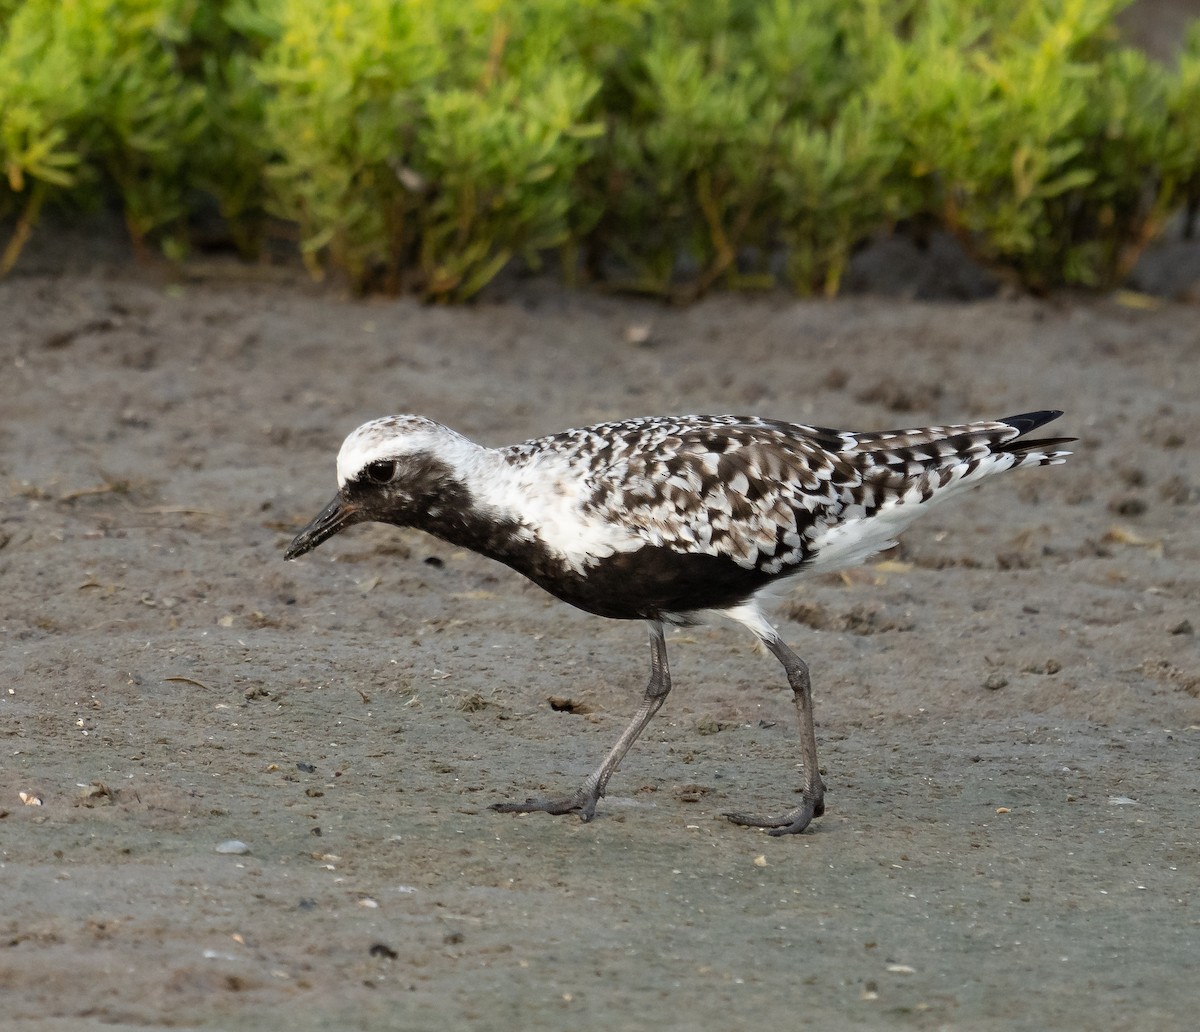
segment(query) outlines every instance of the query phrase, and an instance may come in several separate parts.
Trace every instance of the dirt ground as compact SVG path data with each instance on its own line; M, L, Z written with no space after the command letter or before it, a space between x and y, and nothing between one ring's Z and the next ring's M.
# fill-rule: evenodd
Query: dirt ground
M69 239L31 257L0 288L0 756L0 1005L5 1029L174 1028L299 1029L1192 1029L1200 942L1200 296L925 301L875 295L829 302L719 297L683 311L526 282L462 310L349 299L291 277L199 264L182 281L108 253L76 255ZM1053 429L1080 438L1069 464L1002 477L918 521L900 548L850 575L809 579L778 615L785 636L812 665L828 811L805 835L778 840L725 822L722 810L787 805L798 783L793 713L779 666L732 625L676 631L668 640L677 690L617 775L595 821L491 813L488 803L578 783L632 714L649 669L644 629L571 611L505 569L417 534L360 526L295 564L281 561L290 535L333 495L335 454L344 434L368 417L411 410L497 445L600 419L651 413L732 410L862 429L1000 416L1046 406L1067 410Z

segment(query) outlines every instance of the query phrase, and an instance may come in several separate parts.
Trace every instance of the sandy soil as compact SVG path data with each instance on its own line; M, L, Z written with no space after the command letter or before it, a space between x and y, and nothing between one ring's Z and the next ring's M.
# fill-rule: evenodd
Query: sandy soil
M954 304L858 297L832 303L717 298L683 311L526 284L465 310L343 298L298 282L250 281L232 265L179 282L128 264L33 260L0 286L0 636L0 1000L6 1028L503 1029L1191 1029L1200 941L1200 467L1200 305L1167 300L1139 309L1108 299L1002 298ZM780 840L724 822L721 810L786 805L797 784L793 713L778 665L734 626L691 628L668 639L677 691L618 774L596 820L491 814L489 802L574 784L596 763L633 710L649 666L643 629L570 611L505 569L416 534L359 527L295 564L280 558L289 538L334 492L333 458L344 434L368 416L421 411L488 443L504 443L598 419L647 413L735 410L865 429L1003 415L1043 406L1068 411L1054 428L1081 438L1068 465L1004 477L920 521L899 549L851 575L811 579L778 615L786 637L812 665L829 811L806 835ZM249 853L219 854L226 840L243 840Z

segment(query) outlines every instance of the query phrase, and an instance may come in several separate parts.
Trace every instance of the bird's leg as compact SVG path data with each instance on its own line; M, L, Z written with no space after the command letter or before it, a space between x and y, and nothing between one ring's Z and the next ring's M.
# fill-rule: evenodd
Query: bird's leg
M777 637L764 636L760 636L764 644L783 665L791 687L798 718L804 781L801 804L785 814L761 817L740 813L725 813L726 818L738 824L767 828L770 834L777 836L802 832L814 818L823 815L825 786L820 776L812 704L811 682L807 665Z
M651 622L652 665L650 678L641 705L630 723L600 765L574 794L559 798L532 798L520 803L497 803L490 808L495 811L511 813L540 812L559 814L578 812L582 821L590 821L594 816L598 800L604 795L608 781L628 751L661 707L671 688L671 680L668 666L663 628L660 622Z

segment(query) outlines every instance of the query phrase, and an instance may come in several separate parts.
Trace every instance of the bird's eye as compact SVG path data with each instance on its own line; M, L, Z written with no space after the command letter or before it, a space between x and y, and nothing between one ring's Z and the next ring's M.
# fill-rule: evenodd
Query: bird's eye
M370 482L377 484L386 484L393 480L397 471L397 463L393 460L383 460L369 463L363 470L363 477Z

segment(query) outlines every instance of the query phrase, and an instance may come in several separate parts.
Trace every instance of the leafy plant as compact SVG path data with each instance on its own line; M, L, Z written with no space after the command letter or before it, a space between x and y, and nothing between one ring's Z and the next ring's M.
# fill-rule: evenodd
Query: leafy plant
M627 69L629 113L615 120L602 169L609 193L596 244L612 251L632 274L626 285L656 293L690 297L721 281L734 286L771 285L771 259L779 242L788 253L789 280L800 290L835 290L852 248L898 210L898 191L880 188L890 175L899 150L860 92L883 60L885 41L907 15L911 4L881 0L848 4L830 0L777 0L759 5L727 2L710 5L664 5L647 24L639 62Z
M1167 84L1166 112L1169 129L1165 143L1161 174L1162 178L1161 193L1164 199L1161 210L1169 210L1173 203L1186 205L1188 216L1188 233L1193 231L1197 212L1200 208L1200 21L1192 25L1178 63L1177 73Z
M1157 224L1153 171L1163 157L1167 125L1163 117L1165 74L1141 54L1115 46L1110 21L1120 2L1024 0L1001 14L985 3L969 18L971 4L939 4L908 43L897 42L876 89L905 144L903 159L912 178L923 185L924 206L981 257L1012 267L1025 283L1038 289L1065 282L1092 285L1111 282L1128 266L1128 255L1145 241L1148 225Z
M282 6L283 35L264 57L261 74L276 87L267 107L267 126L280 159L270 165L278 211L301 224L304 253L316 271L324 253L360 287L378 283L394 289L408 283L432 297L470 296L516 253L530 253L565 242L573 174L598 130L585 117L599 82L580 67L561 67L554 28L536 19L523 23L519 8L493 14L483 4L393 3L384 0L328 6L321 0L290 0Z
M878 106L857 96L848 101L830 128L796 122L786 128L781 141L781 160L777 171L780 233L787 264L787 279L797 293L806 294L818 290L830 297L836 293L854 248L880 228L913 211L916 201L895 182L894 169L902 146Z
M183 3L165 4L157 0L79 0L78 10L87 17L92 36L88 50L79 53L91 102L86 113L88 123L78 133L93 160L103 167L120 192L129 231L138 245L156 231L169 254L181 255L187 245L184 224L187 212L188 160L203 129L203 94L199 83L186 79L179 66L177 48L186 38Z
M279 6L281 32L258 66L259 77L270 87L264 114L269 146L276 156L266 169L275 212L299 224L302 251L313 274L321 274L323 252L361 286L375 281L397 288L402 271L413 259L416 235L409 224L419 208L421 182L409 163L420 114L417 86L444 76L450 60L435 26L436 16L428 4L401 5L373 0L359 4L327 4L322 0L286 0Z
M1174 69L1122 45L1113 18L1125 0L600 0L9 0L0 0L0 217L8 233L0 273L12 266L44 205L119 200L133 238L181 256L195 215L217 208L242 252L255 253L269 212L293 228L313 275L336 271L359 289L413 290L438 300L470 297L514 259L534 264L558 248L570 276L582 250L592 276L664 296L690 298L715 286L756 287L786 279L798 292L835 292L855 247L907 220L938 223L957 235L970 251L1034 288L1115 283L1179 207L1200 207L1200 27L1194 27Z
M12 268L48 196L76 186L86 172L83 154L70 131L82 118L91 98L78 66L70 35L46 24L47 11L27 3L7 15L0 30L0 163L3 167L3 184L0 188L0 214L20 212L0 260L0 275Z
M597 82L577 68L549 68L538 79L527 72L523 81L508 80L484 90L453 89L429 96L425 105L427 120L418 139L418 164L433 187L424 210L420 258L425 293L435 297L471 297L518 252L535 262L539 251L566 243L572 179L600 128L579 118L597 89Z
M186 213L187 159L200 127L202 95L198 84L186 81L176 64L175 45L182 39L184 4L149 0L75 0L71 3L27 0L9 19L0 49L0 151L10 192L24 198L18 223L0 265L0 270L11 267L45 199L107 179L121 195L129 231L138 243L153 231L163 230L162 240L171 250L182 248L182 221Z
M180 66L188 79L200 85L202 100L201 124L188 152L189 186L193 193L212 197L239 252L250 258L258 252L264 229L266 205L266 167L270 154L265 132L266 93L255 64L280 31L274 0L225 0L216 3L197 0L190 5L190 19L179 52Z
M761 239L770 171L764 161L782 124L784 105L770 95L770 82L746 60L729 67L720 53L721 40L682 44L664 37L657 39L643 56L643 79L635 88L635 118L614 130L611 157L617 188L610 197L617 232L609 235L613 247L635 271L637 288L665 294L671 289L679 261L690 261L697 269L694 289L703 289L733 268L739 248Z

